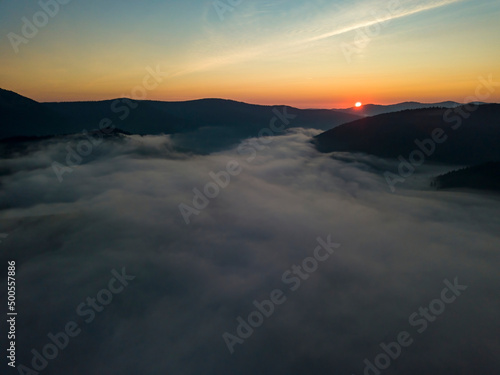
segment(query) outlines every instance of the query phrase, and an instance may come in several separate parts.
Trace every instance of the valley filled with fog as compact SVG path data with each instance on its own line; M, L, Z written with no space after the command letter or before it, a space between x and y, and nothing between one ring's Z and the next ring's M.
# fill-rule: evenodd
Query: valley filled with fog
M75 322L80 330L54 358L46 361L43 374L326 374L363 374L368 362L382 364L383 345L398 341L399 334L406 332L406 345L381 374L491 374L499 367L498 314L500 196L464 190L434 190L428 177L451 169L445 165L426 163L392 193L382 172L396 168L396 161L347 152L319 153L311 140L322 131L296 127L274 137L249 138L228 149L204 155L178 149L173 136L119 134L106 138L72 166L67 165L68 150L78 149L81 136L46 137L9 150L1 161L0 223L9 237L3 241L0 257L3 263L15 256L17 264L18 310L22 312L22 324L17 323L18 363L33 369L33 349L40 353L51 340L47 334L63 331L68 322ZM92 314L86 298L98 295L124 267L129 278L106 305L98 302ZM253 327L248 323L251 313L276 290L281 291L279 302ZM248 338L241 338L243 320Z

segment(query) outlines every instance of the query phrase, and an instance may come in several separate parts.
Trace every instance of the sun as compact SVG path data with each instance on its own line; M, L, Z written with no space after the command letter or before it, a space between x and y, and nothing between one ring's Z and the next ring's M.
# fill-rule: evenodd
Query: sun
M356 102L355 107L359 108L363 105L362 104L361 102Z

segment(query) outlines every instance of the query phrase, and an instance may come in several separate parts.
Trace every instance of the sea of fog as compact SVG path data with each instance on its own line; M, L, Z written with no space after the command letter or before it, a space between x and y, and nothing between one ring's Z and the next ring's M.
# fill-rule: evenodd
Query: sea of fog
M499 289L500 200L499 196L460 191L434 191L428 187L427 166L392 193L381 172L393 162L362 155L317 153L310 141L316 130L294 129L281 136L245 141L229 150L205 155L178 152L169 136L128 136L107 140L80 154L81 159L67 165L68 153L80 147L76 138L66 137L43 140L0 160L0 229L4 234L0 247L2 270L0 293L2 302L7 300L7 261L16 261L16 369L6 369L19 374L140 374L157 375L286 374L402 374L406 375L495 374L500 367ZM1 337L4 367L7 337Z

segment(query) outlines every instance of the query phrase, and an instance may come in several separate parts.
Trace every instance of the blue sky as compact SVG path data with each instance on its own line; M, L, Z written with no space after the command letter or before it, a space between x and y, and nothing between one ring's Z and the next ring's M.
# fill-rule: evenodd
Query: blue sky
M244 1L233 7L225 0L217 3L224 13L217 12L213 1L85 1L73 0L62 6L34 36L15 48L8 37L14 33L22 37L23 16L32 21L34 15L42 10L40 3L20 0L0 2L1 61L0 86L40 100L104 99L129 91L142 77L147 66L159 66L172 77L150 96L155 99L176 100L204 97L222 97L261 103L285 102L301 106L325 106L356 101L387 102L410 100L462 99L475 88L479 76L491 74L500 77L500 53L498 49L500 2L489 0L429 0L297 1ZM359 35L366 35L372 30L368 43L359 43Z

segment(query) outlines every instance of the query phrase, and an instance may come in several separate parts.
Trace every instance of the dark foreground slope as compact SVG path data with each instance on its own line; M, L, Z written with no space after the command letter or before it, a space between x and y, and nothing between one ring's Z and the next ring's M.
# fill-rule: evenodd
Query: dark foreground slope
M345 151L352 152L362 152L388 158L408 157L414 150L422 150L425 154L427 160L446 163L472 165L492 161L500 161L500 104L488 104L475 107L473 111L469 108L463 106L452 109L439 108L429 109L411 110L381 115L363 119L339 126L317 136L314 141L321 152Z
M433 185L440 189L463 188L500 191L500 162L490 162L475 166L466 168L459 170L453 171L437 177L433 181Z

